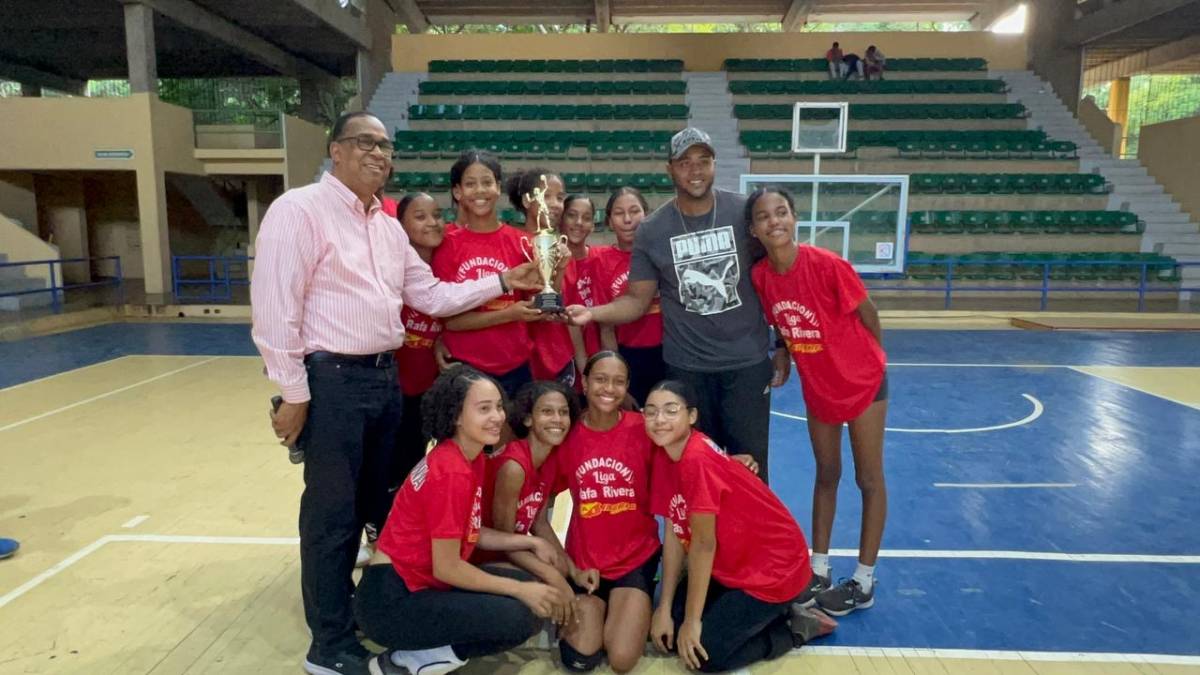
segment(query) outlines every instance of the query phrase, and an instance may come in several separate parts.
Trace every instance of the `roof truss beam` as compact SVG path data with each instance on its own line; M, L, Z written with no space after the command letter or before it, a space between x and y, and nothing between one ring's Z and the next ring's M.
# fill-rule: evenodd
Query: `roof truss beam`
M142 4L188 28L201 32L238 49L254 60L282 74L290 76L306 76L311 74L336 75L316 65L281 49L268 41L197 5L189 0L119 0L124 4Z
M806 23L809 15L812 11L814 6L813 0L792 0L781 21L783 31L788 32L795 32L801 30Z
M1077 19L1062 37L1063 44L1072 46L1085 45L1122 31L1160 15L1193 3L1198 0L1138 0L1134 2L1123 2L1113 3L1100 10Z

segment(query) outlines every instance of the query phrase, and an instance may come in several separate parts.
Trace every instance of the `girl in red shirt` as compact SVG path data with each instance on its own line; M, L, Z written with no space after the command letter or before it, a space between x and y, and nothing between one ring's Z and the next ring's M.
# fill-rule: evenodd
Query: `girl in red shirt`
M640 413L621 410L628 386L628 366L616 352L602 351L592 356L585 365L583 382L587 410L555 453L556 487L570 490L573 506L566 545L567 557L592 577L577 590L588 595L579 598L580 626L573 639L559 641L564 664L571 670L586 671L596 667L602 661L602 648L612 669L622 674L634 668L643 653L650 623L656 572L660 557L658 526L650 510L649 489L652 449Z
M807 544L798 523L770 488L739 460L729 456L707 436L692 428L698 418L693 396L680 381L664 381L653 386L643 410L647 435L657 446L653 471L652 501L655 513L668 523L663 555L662 595L652 620L651 636L658 648L668 652L674 648L687 667L708 672L740 669L760 660L776 658L811 638L815 627L811 614L799 607L794 619L791 604L805 589L811 577ZM688 574L683 579L685 556Z
M780 189L766 188L753 192L747 200L746 219L754 236L764 245L768 256L753 267L751 277L768 319L796 363L808 413L808 427L817 466L813 505L813 580L803 599L805 603L817 602L825 612L838 616L873 605L876 562L886 518L887 497L883 468L883 438L887 405L886 361L877 311L855 269L843 258L818 247L795 244L795 220L792 196ZM857 483L863 497L858 565L853 577L831 588L828 554L841 472L841 425L848 424ZM786 380L786 359L781 366Z
M555 560L555 551L543 539L498 532L481 525L485 446L497 443L506 419L503 393L492 379L470 367L456 365L441 375L422 401L426 430L439 444L414 468L399 491L375 553L355 593L355 612L358 625L367 637L390 650L370 662L371 673L394 672L393 664L415 674L433 665L443 674L464 665L467 659L513 649L540 629L539 617L554 616L569 599L553 587L536 581L522 570L474 566L468 562L473 550L528 551L549 564Z
M646 200L636 188L624 187L611 194L606 207L607 223L616 236L616 246L598 248L592 267L597 290L597 304L609 303L624 293L628 285L628 277L635 233L649 210ZM642 404L651 386L665 377L665 367L662 355L663 328L660 301L656 294L646 313L636 321L618 326L605 326L601 328L601 340L604 348L618 350L630 365L631 375L630 393L638 405Z
M423 433L420 406L421 395L430 388L439 371L434 354L434 344L443 330L441 321L418 311L405 303L400 313L405 329L404 345L395 352L399 382L402 392L402 410L395 451L390 460L391 465L387 470L371 472L364 480L380 480L372 490L377 496L370 507L376 514L367 518L366 530L367 544L360 549L357 565L361 567L367 563L374 550L380 527L386 520L395 490L424 455L428 439ZM444 229L440 210L432 197L425 193L408 194L398 203L385 197L385 207L398 217L412 247L427 264L443 239Z
M507 192L510 203L525 213L524 237L527 254L532 255L532 236L540 227L557 231L564 212L565 189L562 178L557 174L541 168L523 170L510 178L507 183ZM527 325L533 346L530 358L530 368L534 380L557 380L573 386L575 379L574 348L570 332L566 324L545 315ZM539 204L529 197L535 189L544 189L543 197L549 210L547 216L543 216L543 222L539 223ZM560 279L553 279L551 285L560 285Z
M485 480L483 524L499 531L536 535L553 544L558 553L556 564L548 564L526 551L508 553L508 559L573 600L561 607L564 613L553 617L559 626L559 638L565 642L578 644L582 636L603 631L603 609L584 597L577 598L572 583L581 588L594 588L599 582L597 570L580 570L563 551L548 518L546 507L553 493L556 451L579 416L579 403L573 391L557 381L536 381L521 388L511 407L512 426L519 439L507 443L501 452L488 459ZM579 665L565 652L564 663ZM580 603L587 605L584 611L577 611Z
M433 255L432 270L442 280L455 282L479 278L519 266L527 261L520 241L526 236L521 230L499 222L496 205L500 195L501 167L494 155L483 151L467 150L450 169L452 195L459 210L460 224L447 230L443 243ZM526 322L539 320L541 314L516 292L508 292L476 309L445 320L443 343L453 359L467 363L497 379L509 396L531 379L529 363L532 345Z
M570 195L566 198L560 230L567 238L567 246L571 255L563 274L563 292L565 305L577 304L592 306L594 299L592 265L596 251L604 247L591 247L587 245L587 240L594 230L595 207L590 198L584 195ZM576 372L581 373L589 357L601 349L599 328L597 324L590 324L581 328L573 325L568 325L575 355Z

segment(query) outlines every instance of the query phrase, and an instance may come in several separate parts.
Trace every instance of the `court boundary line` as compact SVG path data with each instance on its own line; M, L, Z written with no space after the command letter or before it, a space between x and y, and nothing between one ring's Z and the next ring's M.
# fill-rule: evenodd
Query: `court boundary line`
M1072 488L1078 487L1077 483L1060 482L1026 483L962 483L936 482L932 484L934 488L957 489L1036 489L1040 488L1049 489Z
M18 421L0 427L0 432L3 432L88 404L135 388L212 362L223 357L213 356L161 374L100 394Z
M1200 565L1200 555L1154 555L1042 552L987 550L950 550L884 549L879 552L880 558L1014 560L1028 560L1062 562L1172 564ZM109 534L101 537L9 592L0 597L0 609L109 543L163 543L237 545L272 545L299 546L299 537L291 537L135 534ZM835 557L857 557L858 549L830 549L829 555Z
M47 375L41 377L0 388L0 394L35 384L99 366L112 363L124 359L129 358L134 355L123 355L109 359L78 367L65 370Z
M1140 368L1136 366L1072 366L1070 369L1081 374L1098 379L1113 384L1119 385L1135 391L1189 408L1195 410L1200 410L1200 406L1195 404L1182 401L1163 394L1149 391L1143 388L1102 375L1084 370L1084 368Z
M1093 652L1057 652L1010 650L981 650L946 648L819 646L807 645L803 648L792 650L791 654L844 657L853 656L907 658L968 659L1058 662L1124 662L1172 665L1200 665L1200 656L1187 655ZM110 534L101 537L9 592L0 597L1 609L110 543L182 543L186 544L299 546L299 537L212 536L208 535ZM1121 558L1120 562L1158 562L1149 558L1187 558L1190 564L1200 564L1200 556L1135 556L1119 554L1066 554L988 551L954 551L882 550L879 557L933 558L937 557L990 558L1014 556L1018 559L1050 559L1071 562L1088 562L1098 558ZM857 556L857 551L850 549L830 549L831 556ZM1043 558L1030 558L1030 556L1054 556Z
M1084 662L1113 663L1145 663L1167 665L1200 665L1200 656L1173 654L1099 652L1070 652L1003 650L985 650L942 648L861 647L808 645L792 650L791 654L820 656L851 657L929 658L946 659L1023 661L1077 663Z
M979 433L1009 429L1030 424L1040 418L1045 412L1044 405L1035 397L1025 392L1020 395L1033 405L1033 411L1025 417L1016 421L995 425L983 427L952 429L926 429L886 427L884 431L896 433L949 434ZM776 416L807 423L807 417L779 411L771 410L770 414Z

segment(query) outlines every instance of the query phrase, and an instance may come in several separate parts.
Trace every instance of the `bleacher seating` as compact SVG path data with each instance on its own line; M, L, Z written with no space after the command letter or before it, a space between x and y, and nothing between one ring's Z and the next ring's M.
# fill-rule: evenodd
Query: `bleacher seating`
M827 72L829 63L823 58L807 58L805 59L725 59L724 69L731 72ZM941 72L958 71L984 71L988 68L986 60L981 58L888 58L886 67L891 71Z
M575 120L687 120L688 110L686 105L483 105L425 105L418 104L409 107L410 120L539 120L544 121Z
M429 72L434 73L490 73L513 72L536 73L679 73L684 69L682 60L660 59L616 59L594 60L535 60L434 60L429 63Z
M686 83L681 80L628 80L512 80L490 81L457 80L447 81L432 80L420 82L419 93L424 96L547 96L551 95L574 96L606 96L610 95L637 96L683 96L686 92Z
M849 118L853 120L908 119L914 120L929 119L935 120L952 119L1024 119L1028 113L1022 104L966 104L962 103L946 104L858 104L849 105ZM764 120L791 120L793 116L793 105L764 104L760 105L735 105L734 112L737 119ZM818 119L824 116L831 118L836 116L837 110L807 110L809 119Z
M970 95L979 94L1002 94L1006 92L1006 85L1002 80L984 79L962 79L946 80L930 79L926 80L877 80L871 81L853 80L732 80L729 84L730 92L735 95L767 96L800 95L903 95L956 94Z
M872 173L872 162L887 163L875 173L910 173L908 280L941 280L951 260L955 277L985 283L1040 285L1048 262L1052 281L1127 284L1138 282L1145 262L1148 282L1172 282L1176 273L1171 258L1137 252L1144 224L1128 211L1106 210L1109 187L1099 173L1080 173L1074 143L1055 140L1039 129L1025 128L1025 106L1005 99L1008 89L1004 81L988 77L984 59L888 59L888 69L899 76L880 81L829 81L824 58L805 59L731 59L726 61L741 139L751 158L751 172L786 173L789 162L806 162L792 153L788 125L796 96L849 101L851 125L846 156L825 159L843 162L841 172ZM471 146L491 150L504 158L506 171L538 163L559 172L569 193L589 195L599 208L610 191L627 184L642 189L654 207L670 198L674 187L661 168L672 134L689 116L681 62L669 60L535 60L432 61L430 79L419 84L419 98L409 111L414 128L396 132L396 170L389 191L425 190L449 204L448 162ZM870 237L895 231L894 214L864 209L851 214L852 231ZM505 222L522 224L524 215L505 204L500 215ZM600 231L606 215L597 207L595 220ZM841 211L818 214L818 218L842 218ZM454 220L455 209L445 208L444 219ZM830 185L822 190L836 196L841 188ZM962 160L991 160L975 166Z

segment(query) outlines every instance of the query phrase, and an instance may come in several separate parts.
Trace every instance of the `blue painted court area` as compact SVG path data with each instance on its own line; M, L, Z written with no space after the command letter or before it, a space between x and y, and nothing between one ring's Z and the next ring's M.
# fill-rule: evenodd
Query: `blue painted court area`
M1200 655L1200 502L1195 485L1200 471L1200 410L1083 373L1069 366L1200 366L1200 336L1189 333L1054 333L1007 331L892 331L885 335L890 362L891 405L885 447L890 506L875 608L847 616L827 645L853 646L1138 653ZM0 345L0 388L129 354L255 355L246 324L117 324ZM795 379L774 394L771 439L772 482L806 531L810 528L813 463L799 387ZM853 571L860 507L846 438L843 478L833 540L835 576L849 576ZM1015 483L1044 485L1021 489L969 487Z

